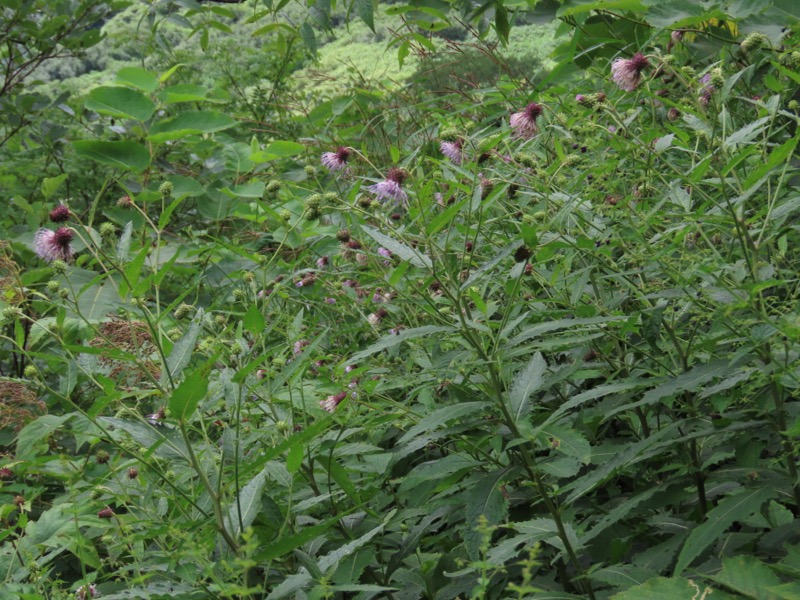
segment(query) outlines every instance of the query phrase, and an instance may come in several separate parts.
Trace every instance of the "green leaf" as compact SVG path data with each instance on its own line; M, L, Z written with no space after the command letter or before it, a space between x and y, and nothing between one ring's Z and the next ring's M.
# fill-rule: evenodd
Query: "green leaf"
M54 194L56 192L63 182L67 180L68 174L65 173L52 178L46 177L42 179L41 187L40 189L45 200L50 200Z
M140 172L150 165L150 152L143 146L134 142L124 141L107 142L101 141L87 141L72 142L77 155L105 164L131 171Z
M496 0L495 5L495 29L498 36L505 46L507 45L510 31L510 24L508 18L508 12L502 0Z
M595 10L634 11L641 11L643 7L641 0L565 0L555 14L559 18L587 12Z
M384 523L381 523L365 534L354 540L319 558L317 563L320 571L327 572L336 567L342 559L359 549L384 530ZM392 517L395 511L391 510L385 517L387 521Z
M310 23L304 22L300 28L300 34L303 41L313 56L316 58L317 54L318 46L314 31Z
M374 9L373 0L355 0L356 10L359 17L370 29L373 33L375 32L374 17Z
M672 600L685 599L689 600L693 598L707 600L722 600L733 599L730 595L718 590L714 590L692 580L680 578L670 578L658 577L611 596L611 600Z
M202 323L204 316L203 308L199 308L186 332L174 345L166 361L166 370L162 375L162 385L170 378L174 380L180 376L185 368L189 363L193 354L197 340L202 330Z
M720 539L722 535L735 521L744 519L753 513L759 511L763 503L776 495L775 491L766 487L760 487L725 498L707 514L707 520L691 531L678 557L674 570L673 575L678 576L709 546Z
M234 538L238 537L241 532L252 524L262 505L261 500L263 490L266 480L266 473L262 470L243 487L240 489L236 498L231 504L228 510L227 521L227 526Z
M304 445L299 444L292 447L289 451L287 456L286 465L287 471L290 473L294 473L298 471L302 463L304 456Z
M426 255L389 237L374 229L362 224L362 230L382 246L390 251L401 259L409 261L414 266L432 268L432 260Z
M250 160L257 163L262 162L268 162L274 160L295 156L301 154L305 151L305 146L297 142L285 141L275 141L267 145L263 150L252 153L249 157Z
M228 115L213 111L187 111L173 118L156 122L151 128L148 139L156 143L180 139L189 135L210 133L227 129L236 125L236 121Z
M416 328L401 330L398 335L389 334L367 348L353 355L349 359L350 362L356 362L378 352L391 348L409 340L430 335L454 331L454 327L444 326L424 326Z
M731 150L737 145L746 143L750 141L755 137L761 134L763 130L767 127L772 117L763 117L745 126L726 137L723 143L723 147L727 150Z
M397 441L397 446L410 442L422 434L436 429L442 425L450 421L461 418L467 415L479 412L487 409L487 402L465 402L439 408L435 410L410 429Z
M152 73L144 69L137 67L125 67L118 71L116 77L116 82L121 84L130 86L149 93L153 92L158 88L159 82L157 77Z
M529 414L531 410L530 396L541 389L543 378L547 365L541 353L536 352L524 369L519 372L513 382L509 391L509 412L514 423L517 424Z
M485 274L492 270L496 266L505 258L517 250L521 244L521 242L517 242L503 249L491 259L479 267L461 286L462 291L470 287Z
M266 321L259 308L256 304L252 304L248 309L243 319L243 325L245 329L255 335L259 335L263 331L266 326Z
M502 491L502 484L508 477L514 467L506 467L495 471L483 477L474 483L465 496L466 509L465 530L463 536L468 556L473 560L478 560L480 556L480 547L483 540L484 533L477 530L477 525L481 516L485 517L489 526L499 525L507 519L508 503Z
M91 91L88 98L85 102L85 107L96 112L120 118L128 118L140 121L146 121L152 116L155 110L155 104L140 92L126 87L98 87Z
M22 430L18 433L16 442L17 451L16 455L18 459L25 460L34 458L39 448L43 447L46 448L46 439L50 434L59 429L73 416L71 415L43 415L24 426Z
M206 395L208 388L208 375L212 364L206 364L190 373L179 385L173 392L169 402L169 409L171 418L181 421L185 421L189 419L196 409L199 403Z
M695 392L703 385L714 379L727 375L731 370L728 359L720 359L704 365L698 365L649 391L642 397L642 403L647 404L655 402L665 397L673 397L682 392Z
M723 567L721 571L707 577L728 589L757 600L781 600L782 596L773 593L766 588L780 585L781 581L775 573L765 564L751 556L739 556L732 558L728 558L723 561Z
M269 543L264 550L258 553L254 558L260 562L266 562L285 555L306 543L322 535L330 529L338 525L343 515L342 513L317 525L306 527L297 535L285 536Z
M578 459L584 464L589 464L591 460L591 446L584 436L571 428L553 425L541 428L541 434L548 437L547 445L553 447L558 451L568 456Z
M133 230L132 221L128 221L125 226L118 242L116 252L118 262L121 264L128 262L132 232Z

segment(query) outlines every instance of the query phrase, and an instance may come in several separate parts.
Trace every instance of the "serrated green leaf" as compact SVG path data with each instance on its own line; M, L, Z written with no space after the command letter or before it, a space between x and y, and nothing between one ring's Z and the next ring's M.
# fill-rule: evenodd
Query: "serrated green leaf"
M720 538L733 522L745 518L754 512L759 511L762 504L767 500L776 496L776 491L766 487L759 487L725 498L707 514L706 520L691 531L678 557L673 573L676 576L680 575L705 549Z
M518 424L529 414L532 408L530 398L532 394L540 390L544 380L544 374L548 366L541 353L536 352L531 359L526 367L518 373L513 382L509 391L509 412L513 422Z
M357 362L371 355L398 345L404 342L421 337L441 333L448 333L454 331L454 327L444 326L425 326L421 327L403 330L396 334L389 334L367 348L353 355L348 359L352 362Z
M379 244L393 253L403 260L409 261L412 265L420 267L432 268L432 261L428 256L368 226L362 224L362 230Z

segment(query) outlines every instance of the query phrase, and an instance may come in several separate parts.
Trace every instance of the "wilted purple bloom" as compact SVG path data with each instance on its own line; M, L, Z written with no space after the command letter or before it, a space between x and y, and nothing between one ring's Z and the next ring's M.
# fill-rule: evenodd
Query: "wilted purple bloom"
M530 139L539 133L539 129L536 120L542 113L543 109L542 105L532 102L522 111L512 114L510 118L510 125L514 132L514 136L524 139Z
M672 42L676 43L682 40L684 34L684 30L675 30L671 32L671 38Z
M459 139L454 142L446 141L442 141L440 145L440 149L443 155L447 157L452 162L457 165L461 165L463 158L462 146L463 142Z
M405 170L397 168L391 168L389 171L385 180L366 188L374 193L379 201L383 201L390 199L399 204L405 204L407 200L407 194L402 188L402 184L408 175Z
M382 247L378 247L377 253L381 256L385 258L391 258L392 256L392 252L387 249Z
M575 101L579 104L583 104L586 100L586 99L585 95L581 94L577 94L575 97Z
M348 172L347 162L351 154L351 150L349 148L339 146L335 152L327 152L322 154L321 162L326 168L332 172L341 171Z
M267 297L274 291L271 289L263 289L258 292L257 297L257 298L262 299Z
M56 260L70 261L73 257L73 251L71 246L71 242L74 236L72 229L65 227L61 227L55 231L44 228L38 230L34 237L34 244L35 250L39 257L48 262L52 262Z
M336 300L334 299L335 298L329 297L325 299L325 303L330 305L335 304L336 304Z
M309 345L309 341L305 340L300 340L295 342L293 348L293 353L295 357L302 353L303 348Z
M322 269L328 266L329 264L329 258L327 255L319 258L316 262L316 264L317 268Z
M358 368L358 365L356 364L352 365L347 365L344 370L345 373L349 373L354 370Z
M702 106L707 107L711 100L712 95L715 91L715 87L711 83L711 73L707 73L700 79L700 83L704 85L703 86L699 100Z
M607 129L609 133L613 134L616 133L617 129L616 126L612 125L609 125Z
M98 592L95 584L90 584L87 586L83 586L79 587L76 591L76 597L80 600L87 600L90 598L94 598L98 596Z
M320 407L324 410L328 412L333 413L341 402L342 402L347 395L347 392L341 392L334 395L329 396L324 400L320 401Z
M630 59L617 58L611 65L612 78L619 88L629 92L635 90L641 82L641 72L650 65L647 59L642 53L637 53Z

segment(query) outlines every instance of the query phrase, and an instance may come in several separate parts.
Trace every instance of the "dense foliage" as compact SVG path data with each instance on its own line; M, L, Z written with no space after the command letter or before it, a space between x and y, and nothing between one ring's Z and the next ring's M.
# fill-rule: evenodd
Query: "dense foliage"
M800 403L799 170L800 11L792 0L578 0L511 3L315 4L132 2L2 0L2 85L0 316L0 598L427 598L791 599L800 596Z

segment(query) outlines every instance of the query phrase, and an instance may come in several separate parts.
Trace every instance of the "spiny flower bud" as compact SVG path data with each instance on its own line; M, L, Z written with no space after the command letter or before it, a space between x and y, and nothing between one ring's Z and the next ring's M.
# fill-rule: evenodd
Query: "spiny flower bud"
M164 181L159 188L159 192L162 197L166 198L171 196L173 192L174 188L173 184L168 181Z
M131 208L134 204L130 196L124 195L117 200L117 208Z
M65 288L62 288L58 290L58 296L62 299L68 299L69 297L69 290Z
M215 315L214 320L215 325L219 327L225 327L227 324L227 318L223 315Z
M270 180L267 184L265 189L269 193L273 194L277 192L281 189L282 184L280 180Z
M28 379L33 379L38 377L38 369L33 365L27 365L23 372L24 376Z
M60 283L56 280L51 280L47 282L46 286L47 290L51 293L57 293L60 288Z
M105 222L100 225L99 231L102 237L110 237L115 235L116 231L116 227L113 223L109 222Z
M62 203L57 206L50 211L49 215L50 221L57 223L66 222L70 217L70 212L67 206Z
M316 168L312 165L308 165L304 168L305 174L309 177L314 177L316 174Z
M99 464L107 464L110 458L110 454L107 451L103 450L98 450L95 455L96 461Z
M132 467L128 469L127 473L127 477L130 479L134 479L138 477L138 469Z
M10 306L3 309L1 314L4 320L12 320L20 318L24 315L23 311L17 307L13 306Z
M328 192L323 195L323 199L325 203L332 204L338 201L338 195L332 192Z
M195 312L195 308L191 304L181 303L176 309L174 314L177 319L181 319Z
M167 331L167 336L170 340L174 342L178 340L182 337L183 333L181 329L177 328L172 328Z
M283 220L288 222L291 218L291 214L288 210L284 209L279 212L279 217Z
M769 39L766 35L760 32L753 32L747 36L741 44L741 48L746 52L751 52L763 48L769 49L771 46Z
M52 270L58 274L62 274L66 271L68 264L62 260L56 260L51 263Z
M718 89L724 86L725 81L722 72L721 68L716 68L711 71L710 76L710 82L713 87Z

